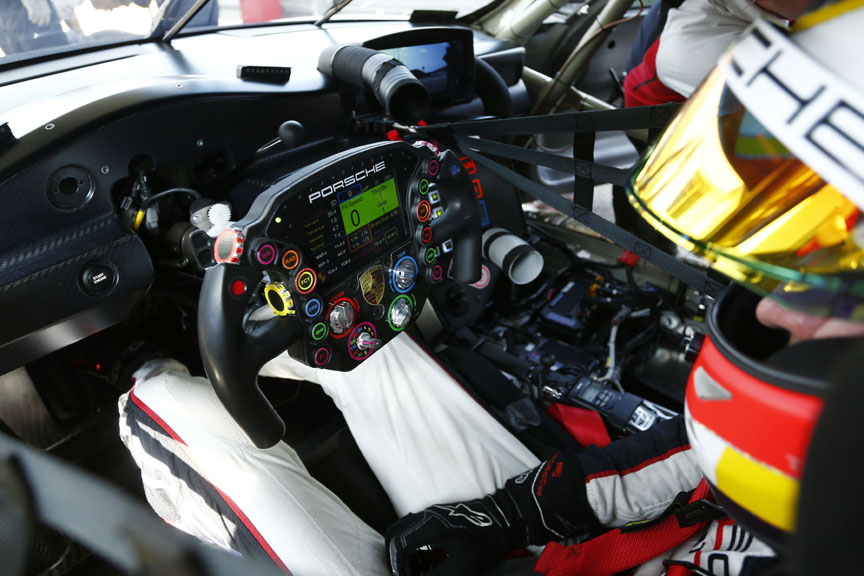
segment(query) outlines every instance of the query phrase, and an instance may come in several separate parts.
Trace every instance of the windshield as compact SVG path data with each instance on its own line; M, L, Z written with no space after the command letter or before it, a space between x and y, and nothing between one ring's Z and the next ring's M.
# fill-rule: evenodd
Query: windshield
M69 50L163 36L194 4L196 0L3 0L0 15L0 64L35 58ZM284 20L298 20L313 21L326 12L332 0L210 0L183 30L213 26L222 27ZM456 11L460 17L476 10L492 0L354 0L332 20L359 18L406 18L415 10L435 10Z

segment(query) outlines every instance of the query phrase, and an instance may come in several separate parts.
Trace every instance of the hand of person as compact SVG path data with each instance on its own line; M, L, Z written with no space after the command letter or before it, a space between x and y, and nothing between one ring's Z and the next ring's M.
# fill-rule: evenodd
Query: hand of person
M592 533L600 527L587 501L584 485L584 473L577 458L567 454L558 454L536 467L508 480L502 488L483 498L460 503L432 506L418 513L407 515L394 524L384 533L393 576L478 576L495 565L512 550Z
M393 576L442 576L477 576L492 567L513 549L524 545L525 528L517 509L512 502L498 501L495 495L476 500L453 504L432 506L420 512L407 515L394 524L386 531L385 536Z
M21 0L23 6L27 12L29 21L38 26L45 26L49 24L51 20L51 9L48 0Z

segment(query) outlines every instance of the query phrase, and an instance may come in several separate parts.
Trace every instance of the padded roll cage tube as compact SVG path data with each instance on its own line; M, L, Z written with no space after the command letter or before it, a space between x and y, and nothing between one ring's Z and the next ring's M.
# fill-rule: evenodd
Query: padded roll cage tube
M67 536L109 562L123 573L150 576L169 574L180 576L274 576L284 574L274 565L249 558L240 558L201 543L194 538L168 526L147 509L113 486L47 454L36 450L0 432L0 533L17 535L3 542L7 545L24 544L26 554L32 545L33 530L38 522ZM19 576L15 561L21 551L0 546L3 551L4 574Z
M523 192L587 226L594 231L645 259L665 272L709 296L716 297L725 286L722 282L660 250L626 230L592 212L591 203L592 197L578 194L585 183L609 183L625 187L631 175L630 171L602 165L578 157L579 135L588 135L593 149L593 135L597 132L648 128L653 137L667 125L678 109L678 103L653 106L599 111L588 111L529 117L444 123L428 126L425 130L433 134L451 138L476 161L498 175L510 181ZM576 175L574 198L583 202L571 201L546 187L481 154L484 153L529 164L549 167ZM547 133L572 133L574 137L574 158L567 158L486 139L490 137Z

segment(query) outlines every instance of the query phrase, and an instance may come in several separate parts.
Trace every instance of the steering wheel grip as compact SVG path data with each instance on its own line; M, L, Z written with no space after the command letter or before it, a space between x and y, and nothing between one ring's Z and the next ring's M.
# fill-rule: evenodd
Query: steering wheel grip
M206 271L199 300L198 321L198 340L205 372L219 399L257 448L270 448L281 440L285 431L285 424L258 387L257 376L262 366L302 336L302 328L299 322L290 317L277 317L264 321L243 321L251 294L262 278L262 272L239 265L219 264Z
M440 159L442 166L438 184L447 199L448 204L445 213L428 224L435 238L453 238L453 267L452 271L454 282L468 284L479 281L481 275L481 262L482 232L480 210L473 192L473 186L461 166L455 154L448 150L442 154Z

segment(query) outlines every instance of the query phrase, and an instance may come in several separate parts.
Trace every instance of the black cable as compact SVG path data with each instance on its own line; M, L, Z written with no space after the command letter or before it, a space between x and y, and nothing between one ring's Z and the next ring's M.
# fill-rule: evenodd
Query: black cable
M547 231L532 222L527 223L528 228L538 235L541 240L561 251L570 261L572 266L582 268L596 273L596 270L589 270L592 266L598 268L602 273L598 275L612 277L611 269L615 268L630 267L621 263L605 263L580 257L574 253L567 243L553 236Z
M611 296L599 296L599 295L591 300L591 297L586 297L589 301L606 306L613 307L631 306L632 307L643 307L655 305L656 301L647 301L647 299L624 295Z
M548 232L534 223L528 222L527 224L528 228L538 235L541 240L560 250L570 260L572 267L579 268L611 280L616 280L611 270L616 269L624 268L626 271L628 282L633 288L642 292L636 283L633 275L634 271L632 266L620 262L612 263L606 263L579 257L572 250L565 242L553 236Z
M201 199L201 195L196 191L194 189L182 187L175 187L160 192L143 200L140 205L139 210L145 210L153 203L171 195L178 194L185 194L192 197L193 200Z
M639 305L645 305L649 304L656 307L662 303L663 299L661 295L657 293L637 287L632 287L620 282L616 281L598 285L598 300L607 300L611 303L615 303Z
M685 318L687 314L686 307L687 285L683 282L679 280L678 285L672 300L672 303L669 308L675 313L682 324L686 323Z
M590 375L601 363L598 358L594 358L578 377L574 375L571 382L566 391L562 393L561 400L567 400L574 389L583 376Z
M628 283L633 289L638 289L638 286L636 282L634 274L634 270L632 266L626 266L626 275Z
M637 347L643 344L653 337L659 327L659 316L653 313L650 318L651 321L638 333L628 340L621 350L621 354L625 355L629 353Z
M572 264L576 264L580 259L572 250L567 243L553 236L548 232L535 224L528 222L527 227L533 232L539 236L541 240L556 248L565 255Z
M557 282L562 278L566 277L573 269L571 265L558 270L537 289L531 294L524 298L523 302L532 302L546 292Z
M602 276L614 279L610 271L605 269L607 265L600 263L587 260L578 259L572 265L563 267L557 271L550 277L537 289L522 300L526 302L531 302L546 292L554 285L563 279L575 276L580 272L590 272L597 276ZM598 275L598 270L592 270L590 266L595 266L602 269ZM594 279L583 278L590 281ZM541 303L545 304L545 301Z

